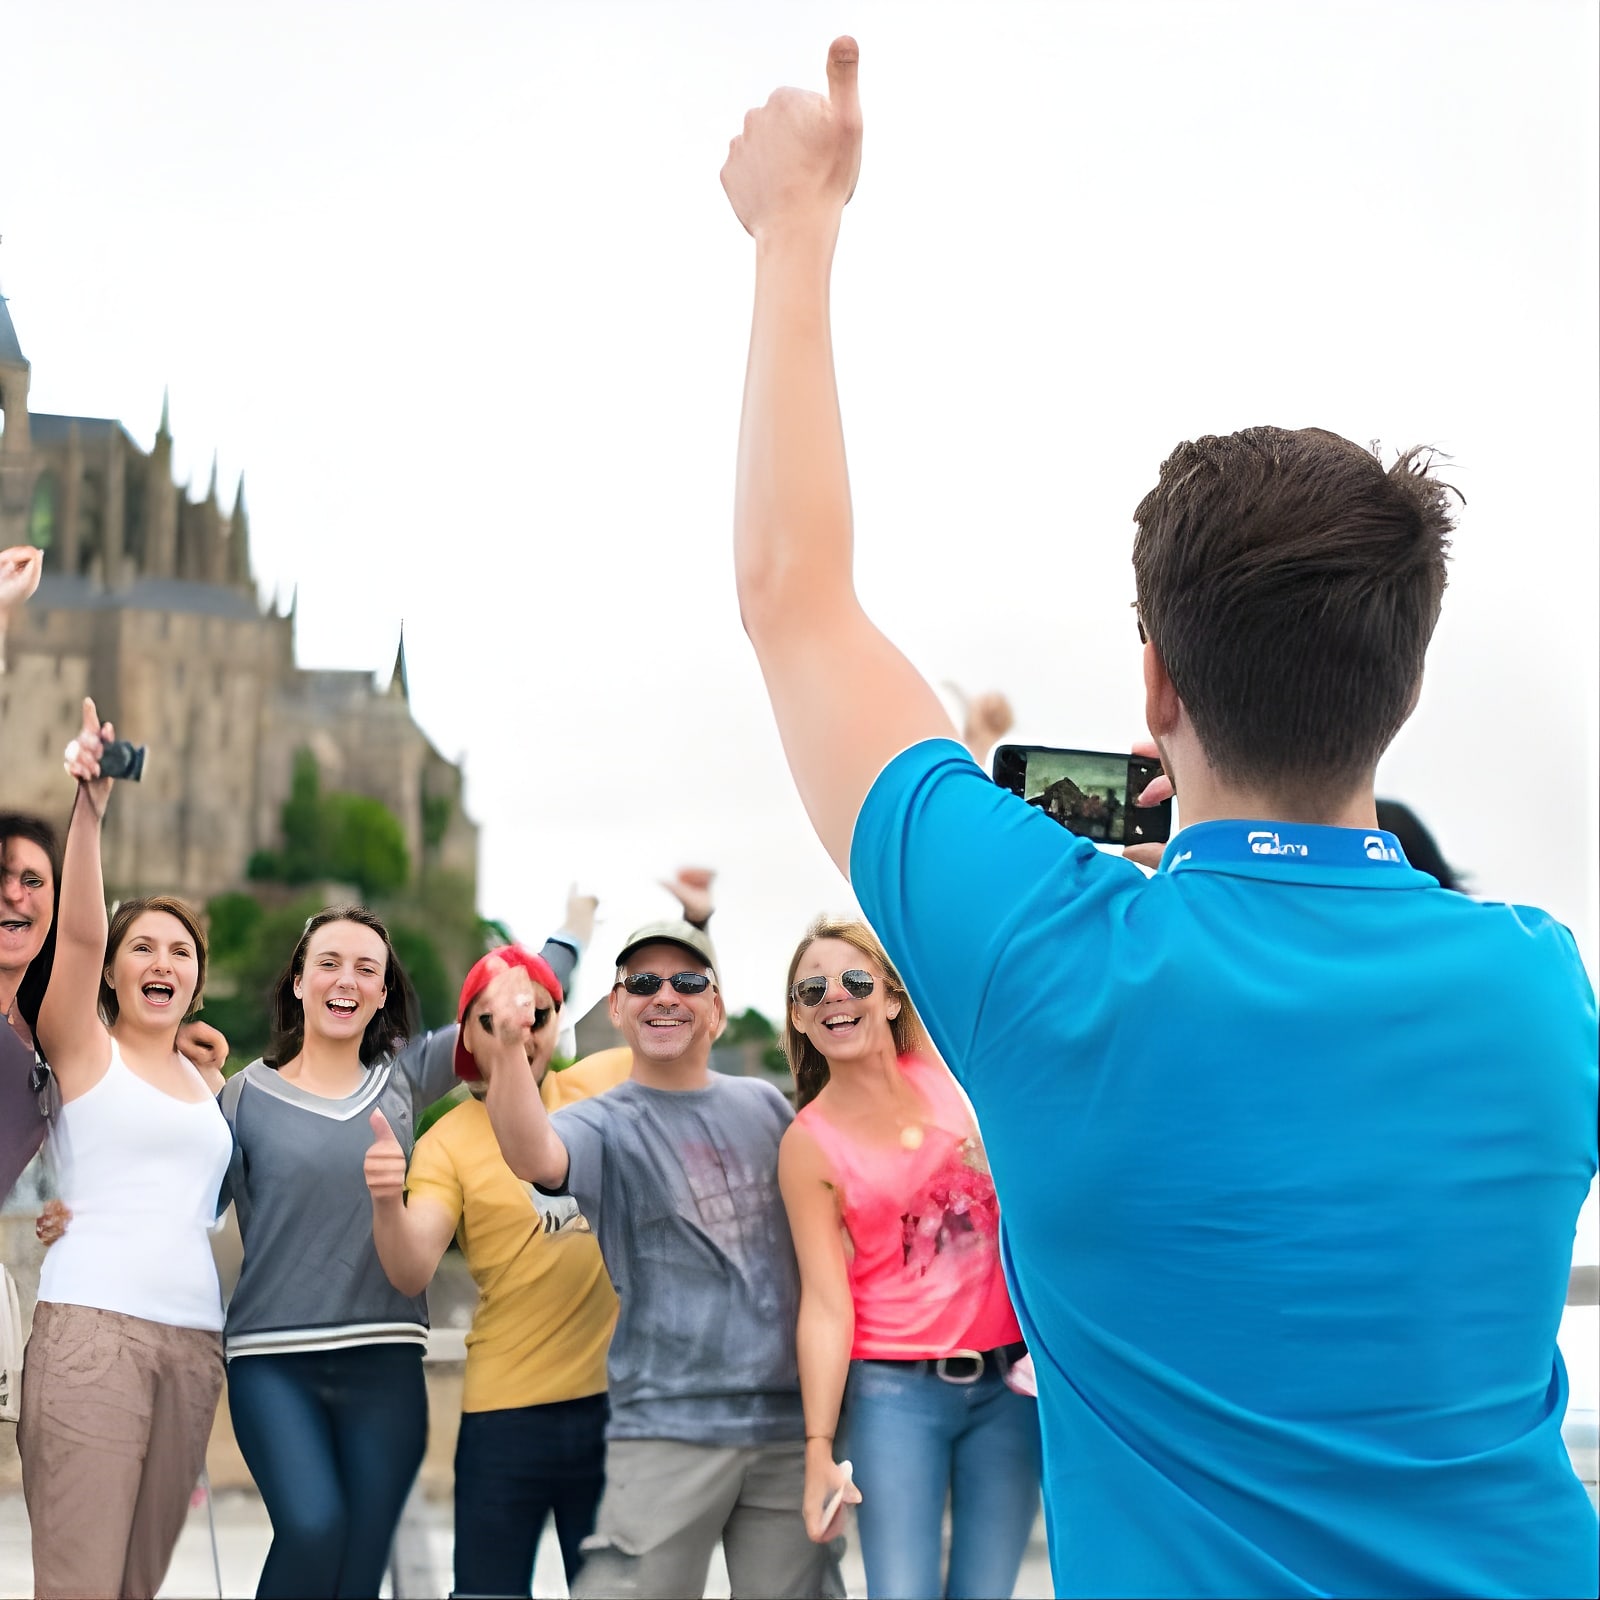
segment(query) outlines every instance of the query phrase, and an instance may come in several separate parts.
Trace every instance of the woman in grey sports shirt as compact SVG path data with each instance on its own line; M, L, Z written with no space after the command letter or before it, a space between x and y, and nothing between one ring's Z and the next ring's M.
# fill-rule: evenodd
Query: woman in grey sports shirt
M377 1596L395 1528L424 1451L428 1415L421 1362L428 1332L425 1295L404 1296L390 1284L377 1257L363 1163L372 1140L371 1113L379 1109L409 1155L416 1115L454 1086L455 1025L418 1035L412 991L381 920L362 907L326 909L309 921L273 994L274 1043L266 1056L228 1081L221 1102L235 1141L228 1186L237 1209L245 1257L224 1330L230 1408L238 1441L272 1519L274 1538L257 1590L259 1596ZM553 942L548 948L571 970L575 953Z

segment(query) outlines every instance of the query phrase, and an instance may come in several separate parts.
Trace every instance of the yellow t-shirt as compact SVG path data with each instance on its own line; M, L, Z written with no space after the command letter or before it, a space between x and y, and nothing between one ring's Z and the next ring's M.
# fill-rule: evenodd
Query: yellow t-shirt
M632 1055L630 1047L622 1046L595 1052L558 1073L548 1073L541 1085L541 1099L547 1111L552 1113L565 1106L601 1093L625 1081L631 1075Z
M416 1144L407 1176L408 1197L436 1201L455 1217L457 1238L481 1296L466 1341L463 1411L476 1412L550 1403L605 1391L606 1357L618 1304L594 1237L570 1197L545 1197L517 1178L503 1160L483 1103L470 1098L438 1120ZM624 1060L621 1075L598 1055L559 1074L547 1074L540 1092L548 1110L601 1091L626 1077L632 1060Z

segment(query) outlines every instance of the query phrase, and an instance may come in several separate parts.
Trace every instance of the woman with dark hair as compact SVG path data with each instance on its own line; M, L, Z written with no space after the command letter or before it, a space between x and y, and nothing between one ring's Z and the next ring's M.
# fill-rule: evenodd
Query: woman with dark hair
M22 812L0 812L0 1017L30 1046L51 968L61 858L60 845L55 830L42 819Z
M220 1294L208 1236L232 1143L215 1104L221 1073L199 1071L176 1047L180 1023L201 1003L207 950L197 916L183 901L162 896L124 902L107 924L99 834L112 783L99 775L99 755L114 733L86 700L84 729L68 750L68 771L79 782L62 875L55 958L37 1021L38 1040L59 1084L61 1106L49 1137L54 1166L75 1223L44 1263L25 1362L18 1444L31 1527L35 1589L42 1595L153 1596L163 1579L201 1469L222 1380Z
M972 1112L947 1068L931 1057L910 999L876 937L863 921L821 919L808 930L789 965L785 1046L797 1087L797 1116L780 1144L779 1176L802 1278L797 1344L806 1433L804 1515L813 1540L837 1536L845 1498L859 1501L858 1524L870 1597L1010 1595L1038 1512L1040 1463L1038 1422L1021 1335L1001 1271L996 1197ZM947 1571L940 1554L946 1501L952 1520ZM835 1450L841 1421L849 1442ZM839 1458L848 1449L854 1480Z
M429 1326L425 1293L405 1294L390 1283L377 1254L364 1167L377 1111L409 1156L418 1114L455 1084L456 1025L417 1035L413 992L382 921L361 906L326 909L309 920L272 995L274 1038L268 1053L228 1081L220 1102L235 1139L227 1186L237 1210L245 1257L224 1330L229 1398L235 1434L271 1518L274 1538L257 1588L260 1596L377 1596L400 1513L424 1454L428 1415L422 1361ZM569 977L576 956L568 944L551 941L544 954ZM491 979L484 1003L491 1008L513 993L509 973Z

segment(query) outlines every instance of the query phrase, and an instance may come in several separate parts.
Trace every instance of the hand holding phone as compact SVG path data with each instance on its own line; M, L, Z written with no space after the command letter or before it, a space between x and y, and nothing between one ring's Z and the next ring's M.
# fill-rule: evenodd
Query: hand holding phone
M1018 795L1075 834L1100 843L1125 846L1163 843L1171 833L1171 797L1151 806L1138 805L1140 794L1163 773L1159 759L1144 755L1001 744L993 755L994 782Z
M838 1463L841 1479L837 1488L824 1504L821 1520L822 1527L824 1531L829 1527L842 1506L846 1491L853 1483L853 1465L847 1458Z

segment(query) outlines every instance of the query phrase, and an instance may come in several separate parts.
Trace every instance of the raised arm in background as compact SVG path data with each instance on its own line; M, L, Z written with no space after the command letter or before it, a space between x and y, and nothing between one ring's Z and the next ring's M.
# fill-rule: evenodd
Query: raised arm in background
M68 749L67 770L78 782L64 853L59 908L56 925L56 951L48 987L41 1006L37 1031L40 1044L59 1082L64 1099L71 1100L95 1085L111 1063L110 1035L99 1015L98 999L108 933L101 854L101 827L114 780L98 776L102 746L115 737L111 723L101 723L92 700L84 699L82 728Z
M826 849L847 874L852 831L863 799L881 768L903 749L928 737L955 737L955 731L933 688L865 615L854 589L852 511L831 344L828 286L839 223L859 172L862 134L855 40L842 36L829 47L827 95L782 88L745 119L744 132L734 139L720 177L735 212L756 243L755 303L738 454L734 558L742 620L757 654L799 794Z
M43 551L30 546L15 546L0 552L0 672L4 672L6 664L5 639L12 617L36 590L42 571Z

